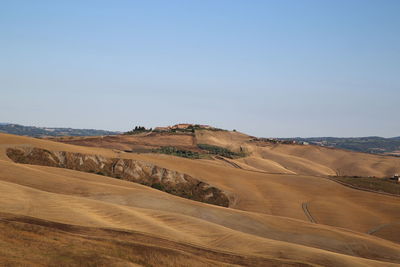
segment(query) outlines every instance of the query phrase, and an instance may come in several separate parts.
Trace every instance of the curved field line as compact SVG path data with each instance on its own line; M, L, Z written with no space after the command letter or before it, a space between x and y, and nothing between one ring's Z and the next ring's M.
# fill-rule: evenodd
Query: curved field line
M310 203L306 202L304 203L302 203L302 208L305 214L312 223L317 223L315 219L312 216L308 209L308 204Z
M342 185L353 189L363 191L380 194L395 197L400 197L400 195L393 194L380 191L377 191L369 189L356 186L340 181L330 177L322 177L327 179Z
M371 235L379 231L388 226L395 225L396 225L400 224L399 222L394 222L396 223L392 223L382 224L377 226L373 228L368 231L367 230L367 234L370 234Z
M240 165L236 164L236 163L226 159L225 158L220 156L218 156L214 157L229 164L234 167L239 169L243 169Z

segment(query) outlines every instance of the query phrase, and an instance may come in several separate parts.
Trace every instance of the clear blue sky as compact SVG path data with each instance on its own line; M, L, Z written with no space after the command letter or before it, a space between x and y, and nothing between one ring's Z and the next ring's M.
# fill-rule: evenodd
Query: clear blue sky
M137 125L152 127L185 122L204 123L266 137L317 136L400 136L400 0L289 1L203 0L183 1L38 1L0 0L0 122L13 122L27 125L125 130Z

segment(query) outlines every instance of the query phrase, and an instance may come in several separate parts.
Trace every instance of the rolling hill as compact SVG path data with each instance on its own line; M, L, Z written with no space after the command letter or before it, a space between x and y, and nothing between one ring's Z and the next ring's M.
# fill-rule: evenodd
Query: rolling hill
M161 147L172 147L204 154L209 153L201 149L201 144L206 144L227 149L233 152L239 153L243 152L247 156L230 159L213 156L213 160L222 164L244 169L274 174L291 174L325 176L338 176L391 177L395 174L400 172L400 158L396 157L356 152L313 145L290 144L270 142L235 131L212 131L203 129L190 133L185 132L181 133L163 133L151 132L132 135L125 135L93 137L69 137L51 138L50 140L58 141L63 143L93 147L100 147L136 153L150 153Z
M254 143L249 136L235 132L201 130L192 135L156 135L118 136L122 140L97 137L62 138L58 141L0 134L0 233L0 261L10 265L53 265L61 262L67 265L166 266L392 266L400 264L400 202L398 197L357 190L328 179L326 175L334 175L337 168L349 173L355 172L385 175L398 167L399 159L311 146ZM155 166L160 170L174 171L165 176L146 176L146 181L165 178L167 183L184 176L169 175L176 172L218 189L229 197L229 204L224 207L172 194L130 179L131 169L123 168L120 177L114 175L118 165L110 164L112 172L100 175L92 172L90 168L109 168L98 159L113 160L109 162L139 162L144 166ZM156 153L134 153L131 149L170 145L183 146L187 149L198 149L198 143L224 147L232 151L246 150L247 156L233 159L212 157L200 159L191 159ZM43 164L56 156L70 158L55 166ZM44 153L22 153L19 157L10 158L9 149Z
M108 135L119 134L119 132L107 131L103 130L87 129L60 128L48 127L44 127L26 126L17 124L9 123L0 123L0 132L19 135L35 137L50 136L89 136Z
M376 136L369 137L355 137L349 138L327 137L300 138L284 138L280 140L293 140L297 142L306 142L317 145L337 148L360 152L378 154L383 154L400 155L400 137L385 138Z

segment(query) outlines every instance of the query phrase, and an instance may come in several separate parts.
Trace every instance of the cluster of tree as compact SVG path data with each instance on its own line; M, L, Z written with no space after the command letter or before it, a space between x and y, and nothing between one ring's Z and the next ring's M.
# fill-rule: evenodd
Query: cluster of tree
M174 129L170 129L170 132L175 133L183 132L194 133L195 131L195 129L191 126L187 127L189 128L181 129L178 128Z
M243 151L238 152L238 153L222 147L210 145L208 144L198 144L198 147L203 150L207 151L209 154L218 155L224 157L234 159L232 158L237 158L246 156L246 153Z
M152 128L147 129L143 126L135 126L135 128L131 130L124 133L126 135L132 135L145 132L149 132L152 131Z
M177 156L187 158L198 159L200 158L200 154L197 152L188 150L184 150L176 148L177 147L165 146L167 147L163 147L154 150L155 153L159 153Z
M202 126L198 124L193 124L195 125L190 125L186 128L181 128L171 129L170 132L186 132L193 133L197 130L203 130L205 129L211 131L226 131L226 130L218 128L211 127L209 128L205 128Z

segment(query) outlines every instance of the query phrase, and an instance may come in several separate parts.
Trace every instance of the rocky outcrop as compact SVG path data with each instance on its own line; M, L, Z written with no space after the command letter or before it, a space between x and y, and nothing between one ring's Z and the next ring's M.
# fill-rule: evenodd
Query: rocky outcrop
M112 158L108 158L98 155L93 155L61 151L50 151L39 148L7 148L7 156L16 163L20 163L47 166L63 168L98 174L143 184L174 195L198 201L216 205L229 207L229 200L226 194L221 190L186 174L160 167L150 163L131 159Z

